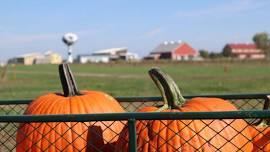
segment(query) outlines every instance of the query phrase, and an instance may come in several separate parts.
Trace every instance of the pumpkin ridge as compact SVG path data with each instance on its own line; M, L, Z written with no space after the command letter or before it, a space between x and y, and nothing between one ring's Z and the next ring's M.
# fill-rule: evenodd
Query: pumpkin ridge
M211 126L211 124L216 123L216 120L210 120L210 123L208 123L208 127L211 131L211 137L209 142L210 142L211 147L215 148L215 150L217 150L221 148L226 144L227 144L228 141L226 141L226 142L224 145L224 140L226 140L224 136L219 134L218 132L221 130L219 128L218 131L217 131L211 128L214 128L209 126ZM223 131L222 129L223 133L225 131L226 133L226 129L223 129L225 127L229 127L225 125L224 127L221 121L220 123L219 121L219 125L222 125L222 127ZM217 146L221 145L221 147L217 147L216 145L219 145ZM216 139L218 138L219 140Z
M63 142L63 140L60 135L61 134L63 133L61 125L62 124L66 122L58 122L56 123L55 132L56 132L58 133L54 134L55 138L55 140L54 144L57 145L60 144L60 145L64 145ZM59 105L58 111L55 112L60 113L66 114L67 113L63 112L63 109L66 109L66 105L62 105L63 104L59 102L56 103L61 104L61 105L60 107ZM65 101L63 102L67 102L69 101ZM56 147L55 145L55 150L56 148ZM57 148L58 150L60 149L58 148ZM65 100L67 100L66 98ZM60 148L62 148L61 146Z
M16 139L17 140L17 144L20 145L20 150L24 151L29 150L25 148L28 147L31 145L32 145L33 141L33 139L32 141L33 136L28 134L20 134L20 136L17 136ZM33 131L33 127L27 127L25 126L30 124L20 124L20 127L19 127L21 131L21 132L25 132L23 131L26 130L26 132L31 132ZM25 142L26 140L26 143L23 144L23 142ZM19 137L22 136L24 137Z
M212 110L209 105L207 106L203 104L200 102L201 103L195 102L190 103L188 101L187 104L186 103L183 107L179 108L182 110L184 108L185 110L183 111L188 112L193 112L204 111L208 111ZM187 110L189 111L186 111Z
M84 109L85 113L90 113L94 111L93 107L92 106L91 102L88 102L90 101L84 98L83 97L84 96L80 96L80 98L83 98L83 101L85 102L83 102L85 106L84 105L85 111ZM90 98L93 100L93 97ZM89 121L89 123L90 123L90 122Z
M88 105L90 105L86 103L88 102L83 98L81 97L83 96L77 96L79 97L82 104L83 109L82 112L83 113L87 114L88 113L87 109L89 108Z
M35 114L33 115L40 114L40 111L42 111L44 107L44 103L42 103L45 102L45 104L48 100L49 102L49 99L43 98L41 99L43 102L41 102L31 103L30 104L26 110L26 112L29 112L31 114Z
M48 145L46 143L48 143L49 139L48 140L46 136L49 134L47 133L48 127L47 129L46 125L45 123L43 129L41 133L42 133L42 139L45 139L45 142L43 141L41 141L41 144L40 149L43 149L45 150L49 147L45 145ZM31 149L33 152L32 148L31 146Z
M54 100L56 100L52 103L48 104L48 102L44 102L43 100L43 103L46 103L44 104L49 106L46 108L42 107L46 110L42 112L44 113L42 114L56 114L59 112L57 111L53 111L54 108L51 107L55 107L53 106L57 107L57 109L61 108L62 106L62 105L61 103L59 107L58 105L60 104L57 102L61 100L59 99L54 97L53 101ZM41 111L40 109L39 111Z
M179 148L178 145L178 141L177 141L179 138L179 136L177 136L178 130L168 129L171 133L171 137L169 138L172 139L168 141L171 142L170 147L172 147L173 151L175 151ZM172 128L176 128L176 121L172 120L170 120L171 129Z
M138 146L137 144L138 150L143 149L142 144L141 146L142 141L141 143L142 138L141 140L141 135L144 130L145 129L140 129L142 130L139 130L138 134L137 132L138 136L137 140ZM125 130L126 134L129 136L131 136L128 131L128 130ZM139 124L138 126L140 126L141 122L141 120ZM128 138L123 138L126 139L128 141ZM127 144L125 142L124 140L124 144ZM128 144L128 146L130 146L129 143ZM127 127L125 128L127 129ZM137 131L137 128L136 129Z
M193 120L191 120L192 128L191 125L189 129L191 130L190 132L194 133L195 131L196 135L189 136L192 138L190 139L199 143L199 145L202 145L199 147L195 147L203 150L204 150L204 145L205 143L203 142L204 138L199 135L201 134L199 134L201 130L200 130L198 126L200 125L195 125L198 124L194 122L198 120ZM201 124L201 123L199 119L198 121L199 124Z
M67 106L69 110L68 111L69 114L73 114L71 108L72 110L72 107L71 102L72 102L70 97L68 97L67 100L68 104L67 105L69 106Z
M165 131L165 137L164 135L165 139L163 139L165 143L163 143L164 149L166 149L167 152L168 150L168 146L167 142L169 142L165 140L168 139L169 135L168 137L169 128L169 124L170 126L169 121L171 120L163 120L165 121L164 126L164 131L165 129L164 133Z
M177 133L179 137L179 141L180 145L181 146L182 141L183 139L181 135L181 131L180 124L182 122L178 121L177 122L177 129L178 133ZM180 148L179 146L178 151L182 151L182 147L181 147Z
M190 125L194 124L192 122L192 120L186 120L188 121L186 124L185 120L183 120L183 124L182 125L183 129L181 129L186 131L182 131L184 137L187 136L188 138L189 139L184 139L184 145L182 145L184 149L187 148L189 152L190 151L192 151L190 150L194 151L194 149L198 150L197 144L192 145L188 142L191 141L193 141L194 139L192 140L192 138L196 137L196 135L194 135L194 131L195 133L194 129L192 129ZM196 143L199 141L195 140L195 141Z
M44 143L40 140L45 137L41 136L43 135L45 131L44 131L46 126L50 126L50 129L51 128L55 128L51 126L55 126L55 122L50 122L48 123L36 123L34 124L35 128L41 128L40 130L42 131L38 132L34 132L34 134L32 135L34 138L41 139L36 143L34 143L34 148L38 148L38 150L39 152L41 148L42 150L42 146ZM47 100L40 103L46 103L44 104L48 107L44 109L46 110L41 113L43 114L56 114L57 112L58 111L53 111L53 108L52 107L56 106L58 103L58 100L61 100L59 99L54 99L56 100L57 100L57 101L52 103L53 104L48 104ZM50 136L48 140L52 142L54 141L56 141L51 139L52 134L48 135ZM37 109L37 111L42 111L38 109ZM50 130L50 132L51 132L55 130ZM36 151L36 149L32 150L35 151ZM61 109L61 106L60 107Z
M171 128L175 128L173 126L173 120L167 120L167 123L168 129L166 129L167 131L167 136L169 136L165 139L170 139L166 142L169 144L166 144L167 150L167 151L171 151L171 149L176 150L174 149L175 147L173 146L176 146L172 143L174 139L174 130L173 132Z
M94 101L88 104L92 106L91 107L94 113L98 113L96 110L96 106L100 108L103 108L103 105L100 105L100 101L97 97L95 93L95 96L92 96L92 101ZM103 112L105 110L101 109L98 109L98 110ZM96 103L93 105L91 104ZM94 95L94 92L93 93Z
M165 123L166 125L165 120L160 120L160 127L159 132L158 136L159 134L158 139L158 143L157 150L159 151L163 151L164 150L164 146L165 146L163 142L166 138L162 138L166 136L166 133L165 126L166 128ZM156 121L158 121L157 119ZM165 131L165 135L164 133Z
M84 106L84 102L81 97L82 96L76 96L77 98L77 102L76 100L77 104L76 103L77 107L76 109L79 111L76 113L86 114Z
M153 131L152 129L153 133L153 136L152 134L153 138L151 141L152 141L151 146L152 144L150 151L155 151L153 150L157 149L157 144L156 144L158 140L158 133L160 125L160 122L156 121L153 121L151 124L153 123ZM151 131L151 128L150 129ZM157 129L154 129L155 128Z
M25 112L25 114L31 113L29 114L35 114L39 112L40 112L43 107L44 102L43 104L44 101L45 103L51 99L47 98L44 99L43 96L37 99L37 100L41 100L43 102L35 102L36 100L34 101L30 103Z
M49 136L49 141L54 143L55 141L55 135L54 137L55 134L50 133ZM51 143L49 147L51 147L49 148L53 150L51 151L55 151L55 146L52 144ZM51 128L55 128L55 124L56 125L53 121L52 123L49 123ZM55 132L55 130L53 129L49 132Z

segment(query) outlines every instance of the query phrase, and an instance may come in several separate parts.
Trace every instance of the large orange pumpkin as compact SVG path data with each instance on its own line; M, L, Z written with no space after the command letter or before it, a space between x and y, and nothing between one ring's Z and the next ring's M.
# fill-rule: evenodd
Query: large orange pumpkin
M136 122L137 142L137 152L173 152L177 151L188 152L203 151L208 152L217 151L228 152L243 151L247 152L252 151L253 146L249 139L251 139L247 123L243 120L239 119L235 120L229 119L231 120L141 120ZM160 90L162 94L165 104L161 107L145 107L139 110L139 112L192 112L227 111L233 111L238 109L226 100L215 98L201 98L197 97L187 101L182 97L178 88L174 81L166 74L157 69L152 69L148 72ZM124 128L117 142L116 152L127 152L129 148L128 142L128 129Z
M254 149L253 147L253 152L263 151L266 152L270 152L270 127L268 126L265 127L261 126L250 126L250 131L252 139L253 145Z
M63 151L67 152L82 151L113 151L113 145L123 127L122 122L116 122L104 121L102 122L59 122L37 123L24 123L20 124L17 134L16 141L17 141L16 152L23 152L28 151L37 152L41 152L46 151L50 152ZM33 115L70 114L81 114L122 112L124 111L117 101L112 97L102 92L94 91L83 91L81 92L77 89L75 81L68 65L66 64L62 64L58 67L64 94L56 93L50 93L39 97L30 104L26 110L25 115Z

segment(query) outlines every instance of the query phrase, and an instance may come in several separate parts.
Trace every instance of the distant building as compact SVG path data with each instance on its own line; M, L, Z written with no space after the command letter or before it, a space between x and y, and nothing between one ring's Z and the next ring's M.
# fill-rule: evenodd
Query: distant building
M59 54L52 51L47 51L46 53L45 51L43 58L37 58L34 62L34 64L58 64L62 63L62 58Z
M21 55L20 56L9 59L8 63L19 64L29 65L36 64L58 64L62 62L62 57L58 54L51 51L48 51L44 54L36 52L27 54Z
M231 43L232 44L226 44L224 48L223 49L223 55L228 56L234 57L240 59L264 59L266 56L264 52L260 49L257 48L255 44L251 44L239 43L235 44Z
M95 63L106 63L110 61L110 59L108 55L100 55L87 54L83 55L78 55L78 62L80 63L84 63L82 64L90 62Z
M172 41L168 42L166 41L160 44L155 48L153 50L149 55L144 58L147 59L151 59L155 60L162 59L181 60L195 60L199 55L198 51L193 48L188 44L186 42L178 41L179 42Z
M0 62L0 67L3 67L7 64L5 62L1 61Z
M108 49L97 51L89 55L79 55L78 57L78 61L81 63L85 63L89 62L100 63L98 62L106 63L110 61L122 60L126 61L133 60L137 60L139 56L133 53L128 52L127 48L111 48L109 49Z
M43 58L43 54L35 52L34 53L30 53L18 56L19 57L15 57L11 59L9 59L8 63L18 64L31 65L33 64L36 59Z

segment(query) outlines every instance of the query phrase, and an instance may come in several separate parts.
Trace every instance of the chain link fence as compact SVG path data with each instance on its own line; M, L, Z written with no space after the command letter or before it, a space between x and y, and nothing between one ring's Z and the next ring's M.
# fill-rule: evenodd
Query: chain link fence
M5 132L1 132L1 144L0 148L1 152L12 151L104 151L108 152L115 151L123 152L132 151L221 151L225 152L229 150L233 152L240 151L246 152L251 151L267 151L270 144L269 127L259 127L245 123L244 118L262 119L269 118L270 111L244 111L242 112L216 112L172 113L134 113L112 114L97 114L93 115L89 114L78 115L32 116L19 116L5 117L1 116L2 123L9 124L0 128L4 127ZM257 133L251 134L251 129L256 130ZM13 129L19 125L18 129Z
M268 109L269 105L269 101L268 94L235 94L233 95L200 95L200 97L215 97L224 99L229 101L235 105L239 110L257 110ZM158 106L163 104L162 99L161 97L116 97L116 99L122 106L127 112L134 112L143 107L148 106ZM19 115L23 114L27 106L32 100L0 100L0 115ZM193 96L184 96L184 98L189 99L193 98L194 97L198 97L195 95Z
M28 116L23 115L27 105L32 100L18 100L0 101L0 152L19 151L30 151L34 152L43 151L133 151L233 151L270 151L270 130L268 127L260 126L261 122L266 122L270 117L270 112L268 111L269 103L268 94L242 94L240 95L208 95L204 97L218 97L228 100L239 108L239 111L229 112L218 112L168 113L164 112L160 113L132 113L141 108L147 106L157 106L162 105L162 101L161 97L117 97L117 99L128 113L118 114L98 114L66 115ZM188 99L196 96L184 96Z

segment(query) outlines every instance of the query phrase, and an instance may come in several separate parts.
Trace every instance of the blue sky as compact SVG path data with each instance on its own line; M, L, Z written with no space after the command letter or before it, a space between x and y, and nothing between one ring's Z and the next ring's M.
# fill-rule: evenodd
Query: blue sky
M21 1L10 0L8 1L1 1L0 10L0 60L5 60L8 58L26 53L35 52L44 52L48 50L56 51L66 58L66 47L61 41L62 35L67 32L74 32L80 37L74 48L74 54L89 54L97 50L115 47L128 47L129 51L137 53L141 56L146 55L160 42L174 40L182 40L187 42L197 49L206 49L212 51L220 51L226 43L237 42L252 42L252 36L258 32L266 32L270 33L270 1L266 0L185 0L84 0L29 0Z

